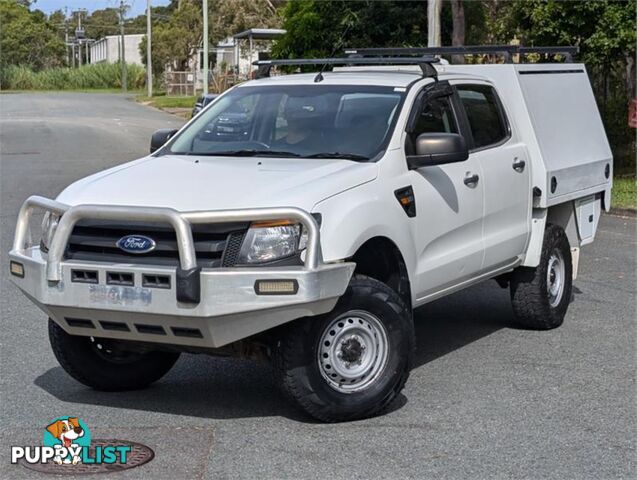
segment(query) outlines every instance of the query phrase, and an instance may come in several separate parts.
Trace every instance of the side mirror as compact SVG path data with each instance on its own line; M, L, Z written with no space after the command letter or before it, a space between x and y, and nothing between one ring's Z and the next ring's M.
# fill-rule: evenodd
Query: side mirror
M151 138L150 147L150 153L153 153L163 146L178 130L176 129L161 129L154 132Z
M408 155L407 160L409 169L415 169L427 166L437 165L465 161L468 157L468 150L465 139L462 135L450 133L423 133L416 138L415 155Z

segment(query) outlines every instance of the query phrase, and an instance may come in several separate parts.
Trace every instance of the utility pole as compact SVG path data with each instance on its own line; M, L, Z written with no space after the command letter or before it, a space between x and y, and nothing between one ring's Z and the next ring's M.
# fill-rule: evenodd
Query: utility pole
M122 91L125 92L127 91L127 76L125 54L125 43L124 20L124 16L126 7L123 0L120 0L120 28L121 48L120 52L121 76Z
M204 95L208 94L209 71L209 44L208 21L208 0L203 0L203 93Z
M66 62L67 68L70 64L69 45L68 28L69 27L65 25L65 37L66 57Z
M152 54L151 39L152 33L151 10L151 0L147 0L147 62L146 66L147 70L147 92L148 97L152 97L153 93L152 74Z
M441 4L441 0L428 0L427 9L428 33L428 47L437 47L441 46L441 35L440 22Z
M70 66L69 42L68 29L69 28L68 21L68 7L64 7L64 23L65 35L66 57L66 63L67 67Z
M77 9L71 13L77 17L77 26L75 30L75 34L72 45L73 53L73 58L72 63L75 67L75 47L77 44L77 64L80 68L83 62L82 53L82 41L85 40L85 31L82 25L82 16L86 13L86 9Z
M78 42L78 66L81 67L82 65L82 55L81 40L81 36L77 33L82 31L81 22L82 11L80 9L77 13L78 27L77 25L76 35L76 39Z

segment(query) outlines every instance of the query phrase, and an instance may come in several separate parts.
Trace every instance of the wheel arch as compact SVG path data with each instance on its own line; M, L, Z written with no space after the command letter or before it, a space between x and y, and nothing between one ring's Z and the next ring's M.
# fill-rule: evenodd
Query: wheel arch
M395 196L394 184L388 185L378 180L364 184L318 202L311 211L322 214L321 234L321 248L324 261L331 262L353 260L361 265L356 267L359 274L362 268L367 271L367 275L384 283L387 279L369 266L370 252L379 252L386 260L390 259L395 271L401 272L403 283L400 294L408 306L413 305L415 284L414 279L417 273L418 249L415 245L413 231L415 219L408 218Z
M398 293L410 310L412 307L412 292L408 269L404 258L398 246L389 238L385 236L374 236L363 242L349 259L356 263L355 273L368 276L384 283Z
M573 201L569 201L561 204L555 205L545 209L534 209L532 213L532 218L531 233L524 260L523 259L522 266L535 267L539 264L544 238L545 229L550 225L555 225L563 229L566 235L571 248L580 248L580 241L576 221L575 205Z

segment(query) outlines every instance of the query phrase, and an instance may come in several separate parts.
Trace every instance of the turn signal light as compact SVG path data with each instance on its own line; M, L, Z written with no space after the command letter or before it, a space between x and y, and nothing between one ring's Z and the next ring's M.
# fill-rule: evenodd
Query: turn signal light
M257 295L295 295L298 291L298 282L295 280L257 280L254 287Z
M269 228L282 226L286 226L295 225L295 221L283 219L281 220L276 220L256 221L251 223L250 228Z
M408 217L412 218L416 216L416 208L415 197L413 189L411 186L408 186L403 188L399 189L394 192L397 199Z

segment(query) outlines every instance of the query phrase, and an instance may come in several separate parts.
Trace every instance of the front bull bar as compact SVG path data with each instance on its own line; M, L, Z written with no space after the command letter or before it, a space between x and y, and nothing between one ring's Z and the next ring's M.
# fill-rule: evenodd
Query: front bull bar
M293 207L261 208L214 211L197 211L181 213L171 208L159 207L138 207L103 205L83 205L71 206L39 196L31 196L24 203L19 212L14 239L13 250L20 252L27 249L32 245L30 223L34 210L38 208L61 216L49 248L46 269L46 279L53 284L62 281L62 270L61 266L66 247L75 225L83 219L151 222L160 222L170 225L176 233L181 272L194 272L198 269L191 225L228 222L280 220L285 219L296 221L304 227L308 234L304 263L304 269L311 271L317 270L322 262L320 250L320 230L315 218L304 210ZM198 302L198 292L189 296Z

